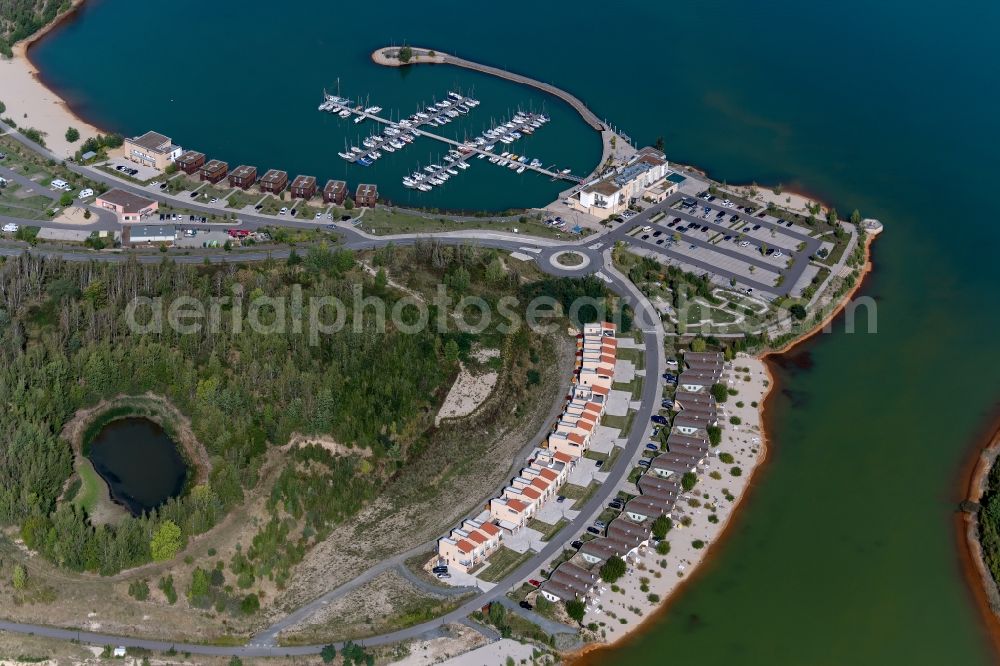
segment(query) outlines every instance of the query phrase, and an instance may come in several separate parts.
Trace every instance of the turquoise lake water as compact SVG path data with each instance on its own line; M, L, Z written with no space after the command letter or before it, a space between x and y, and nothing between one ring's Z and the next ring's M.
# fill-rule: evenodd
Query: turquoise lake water
M389 40L433 47L558 83L644 145L664 136L668 158L698 166L728 182L784 183L885 222L887 230L874 247L875 269L862 293L877 302L877 334L846 334L840 325L783 358L777 374L782 390L770 401L773 447L748 503L710 563L649 632L601 660L625 663L774 664L986 664L993 658L957 563L953 523L960 465L998 404L1000 381L997 233L990 200L997 191L996 149L1000 141L1000 51L994 46L1000 3L972 0L958 6L902 1L638 3L559 2L480 6L447 2L356 4L315 2L275 7L270 3L161 3L99 0L31 52L46 78L96 124L130 134L154 128L214 157L316 175L391 183L442 151L424 139L365 172L336 158L345 138L356 144L357 126L316 112L322 87L335 87L405 113L454 87L475 92L484 102L466 121L470 132L515 108L542 108L554 118L519 151L586 173L600 154L599 139L567 106L533 91L453 68L380 69L368 61L370 51ZM542 204L557 194L560 185L477 162L433 197L397 190L390 196L417 205L495 209ZM136 45L114 37L126 33L143 41Z

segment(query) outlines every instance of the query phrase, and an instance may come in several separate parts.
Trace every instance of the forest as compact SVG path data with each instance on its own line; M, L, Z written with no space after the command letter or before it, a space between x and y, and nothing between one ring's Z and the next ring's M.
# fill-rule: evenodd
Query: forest
M282 583L308 546L324 538L332 526L357 512L392 476L425 447L435 412L477 337L459 331L402 333L390 326L382 331L364 316L313 344L306 331L259 332L232 324L237 318L222 316L219 330L134 332L127 325L126 306L134 297L188 296L201 301L230 294L237 285L248 295L286 296L301 288L303 298L330 294L350 303L355 285L392 305L403 293L387 285L383 269L372 275L361 269L353 252L318 245L285 261L214 265L74 262L23 255L0 263L0 426L0 526L18 526L26 545L66 569L110 574L151 561L154 536L168 522L180 527L180 544L212 527L257 486L268 449L285 444L293 433L330 435L336 442L366 450L368 457L335 457L315 446L289 452L273 487L264 489L273 521L263 526L246 551L247 564L233 563L234 573L266 575ZM162 395L190 419L193 432L212 458L209 481L139 517L126 516L114 525L96 525L64 495L73 471L73 452L60 431L76 411L112 397L147 393ZM608 296L600 282L525 279L493 250L420 244L414 248L386 248L368 257L375 266L408 266L412 273L446 284L450 294L475 293L491 303L505 293L524 297L544 293L565 299L581 290L596 296ZM502 334L489 329L478 336L494 345Z
M0 0L0 54L11 57L11 45L20 40L30 36L55 19L57 15L69 9L71 3L67 0Z

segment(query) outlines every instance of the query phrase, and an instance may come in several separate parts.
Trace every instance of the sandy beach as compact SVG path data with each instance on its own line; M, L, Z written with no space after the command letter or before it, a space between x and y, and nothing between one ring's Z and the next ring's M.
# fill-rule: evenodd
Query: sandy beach
M84 0L73 0L73 7L54 22L31 37L15 44L12 48L14 55L11 59L0 59L0 99L7 107L3 116L11 119L22 129L32 127L42 132L47 147L58 156L69 157L73 155L83 140L100 133L99 129L77 117L64 101L42 83L38 76L38 71L27 56L32 44L43 37L82 4ZM80 133L81 139L71 144L65 138L66 129L74 126Z

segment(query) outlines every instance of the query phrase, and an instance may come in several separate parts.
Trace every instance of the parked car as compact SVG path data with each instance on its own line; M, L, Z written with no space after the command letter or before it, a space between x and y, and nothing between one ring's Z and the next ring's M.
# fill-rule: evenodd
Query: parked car
M17 232L19 228L17 224L11 223L7 223L2 228L3 232L12 233Z
M279 212L280 215L286 215L288 211L287 207L282 207Z
M522 600L519 604L520 607L527 610L532 610L533 606L527 601L526 600Z
M450 573L444 572L446 573L440 573L436 574L437 578L440 579L450 579L451 577Z
M194 192L190 193L189 197L192 198L192 199L197 197L198 196L198 192Z
M531 585L535 587L539 587L541 584L541 582L535 579L529 579L528 582Z
M595 520L594 522L594 526L600 529L604 529L607 526L605 522L600 520Z
M602 467L605 461L603 460L597 460L595 463L595 467Z
M589 526L586 528L588 532L595 535L599 535L601 534L601 530L593 526Z
M647 443L645 448L648 450L653 451L657 451L660 449L659 448L656 444L652 443Z
M640 459L637 464L641 467L646 468L650 467L650 461L647 459Z
M620 509L624 506L623 502L619 499L615 499L608 503L608 508L615 509Z
M669 400L663 400L661 403L661 407L665 409L671 409L673 406L673 402Z
M558 495L556 499L557 502L561 503L565 501L566 497L562 495Z
M441 565L433 567L432 572L436 574L441 573L447 573L449 568L445 565Z
M94 190L90 188L85 188L79 193L78 198L83 199L95 195Z
M654 415L650 418L652 422L662 425L668 425L668 421L664 416L658 415Z
M575 540L570 544L572 548L577 549L581 548L583 544L583 541L579 540Z

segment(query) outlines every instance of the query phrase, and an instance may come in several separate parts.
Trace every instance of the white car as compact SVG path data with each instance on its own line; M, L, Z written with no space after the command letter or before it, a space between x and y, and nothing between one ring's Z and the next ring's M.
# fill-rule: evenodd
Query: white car
M64 190L68 188L68 185L66 181L59 179L55 179L51 181L50 186L55 189Z
M739 243L740 248L741 247L747 247L751 244L747 241L743 241Z
M779 258L783 256L782 252L780 250L776 250L773 255L774 258Z
M3 232L12 233L17 232L19 228L17 224L11 223L7 223L2 228Z
M287 207L284 207L280 209L279 213L280 215L284 215L287 214L288 210Z
M90 188L86 188L79 193L78 198L83 199L95 195L94 190Z

